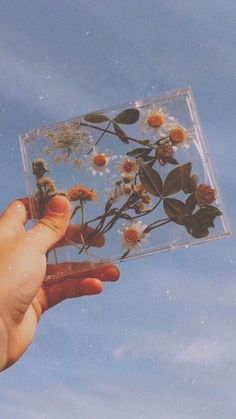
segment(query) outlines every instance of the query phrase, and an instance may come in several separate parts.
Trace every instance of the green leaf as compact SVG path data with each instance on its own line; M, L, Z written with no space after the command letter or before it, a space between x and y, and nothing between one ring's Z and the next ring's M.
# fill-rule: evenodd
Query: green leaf
M182 190L188 185L191 171L191 163L187 163L187 164L182 165L171 171L167 176L164 183L164 190L163 194L165 197L176 193L181 191Z
M134 108L129 109L125 110L116 116L113 120L114 121L121 124L132 124L138 121L139 117L139 110Z
M168 217L176 223L181 225L185 225L185 226L189 224L189 220L188 220L190 215L189 208L181 201L177 199L171 198L165 198L164 201L164 210Z
M126 153L128 156L137 157L135 158L142 157L147 155L151 152L151 148L141 147L137 148L136 148Z
M127 138L126 134L124 132L116 122L114 122L112 123L114 130L118 136L121 141L126 144L129 144L129 140Z
M109 118L105 115L99 112L94 112L84 115L83 118L87 121L93 123L100 123L104 122L109 121Z
M141 182L147 190L148 192L155 196L161 197L162 195L163 189L163 185L162 180L158 172L151 167L151 166L142 164L144 165L140 165L139 174L140 180Z

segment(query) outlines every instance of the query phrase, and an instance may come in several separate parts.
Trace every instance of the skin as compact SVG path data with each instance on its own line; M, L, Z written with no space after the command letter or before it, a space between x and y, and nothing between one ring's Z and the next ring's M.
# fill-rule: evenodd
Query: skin
M18 200L11 203L0 217L0 371L7 368L16 362L24 353L32 342L39 321L43 313L53 306L68 298L78 297L98 294L102 292L104 281L116 281L119 277L119 270L113 265L98 266L92 270L85 271L85 262L76 264L67 264L47 265L46 254L48 250L58 246L64 246L68 243L63 238L66 231L71 240L76 240L79 244L79 225L69 226L71 211L70 202L63 196L55 196L50 200L43 217L31 230L26 231L24 227L29 218L28 203L27 199ZM68 275L62 279L44 282L45 275L55 273L63 268L68 271ZM100 236L90 241L93 246L100 247L104 245L104 237ZM75 267L76 273L72 273ZM82 271L78 273L78 268Z

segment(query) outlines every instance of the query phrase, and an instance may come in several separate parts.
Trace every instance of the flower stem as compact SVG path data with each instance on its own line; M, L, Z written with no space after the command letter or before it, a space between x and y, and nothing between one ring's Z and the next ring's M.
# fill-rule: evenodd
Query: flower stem
M170 219L165 220L167 221L159 220L153 223L148 226L147 226L143 232L143 233L147 233L150 232L150 231L160 227L173 221Z
M100 136L97 140L93 147L89 150L87 154L89 155L93 150L93 148L97 146L97 145L105 134L107 131L108 133L108 128L109 128L112 122L113 121L109 121L108 125L107 126L105 130L104 128L104 130Z
M112 131L107 128L103 128L92 124L80 122L80 125L93 128L103 132L102 136L106 133L113 135L118 137L118 134L114 131ZM151 148L157 150L158 146L151 144L141 140L136 139L132 137L126 136L126 137L129 141L137 143L144 146L148 148ZM95 146L97 143L96 141ZM88 155L90 152L89 150L89 152ZM100 139L99 140L100 142Z
M74 208L70 219L72 219L75 215L78 210L81 209L81 205L76 205L78 206L74 206L76 207Z
M83 235L83 230L85 225L84 208L84 202L81 198L80 201L81 217L81 229L80 236L82 244L83 245L82 248L79 253L80 253L84 250L85 250L86 254L88 249L87 249L85 241Z

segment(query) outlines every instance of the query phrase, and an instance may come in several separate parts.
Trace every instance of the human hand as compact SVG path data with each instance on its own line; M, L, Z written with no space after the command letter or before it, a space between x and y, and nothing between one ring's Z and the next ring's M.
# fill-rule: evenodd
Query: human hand
M103 281L116 281L119 276L119 271L114 265L100 266L89 271L84 272L83 262L81 266L81 272L73 275L62 280L43 282L45 275L55 273L62 265L47 265L46 254L48 250L58 245L65 245L63 237L67 229L70 235L78 235L79 226L69 226L71 211L70 202L63 196L55 196L49 202L44 215L35 227L28 231L25 230L24 226L28 220L27 200L18 200L12 203L0 217L0 371L7 368L18 360L30 345L36 330L37 324L43 312L67 298L98 294L103 290ZM99 236L90 243L98 248L104 244L104 236ZM65 263L62 268L67 268Z

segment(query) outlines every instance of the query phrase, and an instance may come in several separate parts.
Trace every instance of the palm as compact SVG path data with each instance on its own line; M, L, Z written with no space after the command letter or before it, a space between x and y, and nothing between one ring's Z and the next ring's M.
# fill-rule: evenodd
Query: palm
M113 265L97 268L91 271L77 273L81 264L76 263L76 274L69 278L59 281L43 282L46 273L51 274L61 269L61 265L47 265L45 255L48 249L56 244L62 246L66 244L62 240L58 240L65 232L70 216L70 208L68 207L67 219L60 231L53 231L50 224L52 220L51 214L31 230L25 231L24 225L27 221L26 210L23 204L16 201L0 218L0 314L0 320L4 327L7 337L7 365L13 364L23 354L30 344L35 334L37 323L44 311L67 298L100 293L102 289L102 281L117 280L119 275L118 270ZM99 237L92 245L99 246L104 245L104 238ZM78 229L79 225L72 228ZM64 263L63 269L67 268Z

